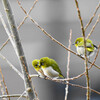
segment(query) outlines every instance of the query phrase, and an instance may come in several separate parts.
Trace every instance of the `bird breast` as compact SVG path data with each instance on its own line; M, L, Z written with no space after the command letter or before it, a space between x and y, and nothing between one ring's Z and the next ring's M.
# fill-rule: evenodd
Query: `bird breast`
M59 77L59 73L56 71L50 66L49 67L43 68L42 69L44 73L47 77L54 78L58 78Z

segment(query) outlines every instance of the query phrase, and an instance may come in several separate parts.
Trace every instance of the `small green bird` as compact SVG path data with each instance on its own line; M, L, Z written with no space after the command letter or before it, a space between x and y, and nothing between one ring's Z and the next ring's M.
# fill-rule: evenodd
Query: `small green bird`
M58 77L64 78L64 77L61 72L61 70L60 70L58 65L56 61L47 57L44 57L40 59L40 65L44 73L44 75L48 76L46 77L55 78L60 78Z
M41 68L40 64L40 60L38 59L36 59L32 61L32 64L37 73L41 76L40 77L44 78L44 74Z
M76 39L75 42L76 49L78 54L84 57L85 51L84 45L84 41L83 37L80 37ZM94 45L90 39L87 39L86 42L87 56L88 57L92 56L94 53L98 48L96 45Z

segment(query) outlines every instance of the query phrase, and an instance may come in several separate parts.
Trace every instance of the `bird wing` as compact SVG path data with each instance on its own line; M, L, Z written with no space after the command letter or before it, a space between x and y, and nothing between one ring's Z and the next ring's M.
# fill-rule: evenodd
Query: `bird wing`
M55 60L51 59L51 64L52 68L60 74L62 75L61 72L61 70L60 70L58 65Z
M93 51L94 49L94 47L92 43L88 43L87 41L86 46L88 51Z
M86 42L86 46L87 50L88 51L92 52L94 50L94 46L93 45L91 40L90 42L89 38ZM81 41L79 44L79 46L84 46L84 41Z

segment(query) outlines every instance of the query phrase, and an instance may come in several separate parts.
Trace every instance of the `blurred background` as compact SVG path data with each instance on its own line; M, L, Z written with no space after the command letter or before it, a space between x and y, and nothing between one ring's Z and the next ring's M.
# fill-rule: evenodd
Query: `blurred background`
M75 39L78 37L82 36L80 24L74 0L38 0L37 4L36 4L31 13L30 16L36 21L50 34L55 38L66 46L68 47L68 43L70 31L71 28L72 30L72 43L74 43ZM48 37L38 28L34 25L28 17L27 19L24 24L23 24L19 30L19 34L22 42L22 44L29 67L29 70L30 74L36 74L36 73L32 66L32 60L37 59L39 59L46 56L54 59L57 61L64 76L66 77L67 65L67 51L56 43L54 42ZM36 77L32 79L32 83L35 88L36 91L40 100L64 100L65 90L65 85L42 79ZM9 93L10 94L21 94L24 90L24 85L23 81L9 66L5 61L0 58L0 66L2 70L5 80ZM79 0L79 5L81 13L82 18L85 26L94 12L97 5L98 5L99 1L100 0ZM84 72L85 69L83 60L76 56L72 54L71 53L70 66L70 77L73 77L78 75L83 72ZM3 48L1 52L17 69L21 71L19 63L14 50L10 42ZM69 86L69 89L68 100L85 100L86 96L86 90L76 87ZM16 22L17 27L26 15L17 4L17 0L9 0L10 4L12 8L14 17ZM98 91L100 91L100 79L99 81L100 74L100 70L99 70L93 66L93 68L89 71L91 87L92 88ZM93 40L94 44L99 45L100 41L100 22L96 27L92 35L91 35L90 39ZM0 23L0 48L7 39L8 37L3 27L1 21ZM34 2L34 0L20 0L24 9L28 12L29 10L32 6ZM78 84L85 86L86 86L85 76L82 76L82 77L73 81L70 81L71 83ZM100 8L91 24L86 31L86 35L89 33L94 24L97 19L99 12L100 14ZM99 95L95 93L91 92L91 100L100 100L100 95ZM0 12L3 12L2 13L7 25L8 25L6 17L1 0L0 1ZM99 55L95 63L99 66L100 66L100 58ZM71 45L71 49L76 52L75 46ZM89 60L93 61L94 56ZM13 98L12 98L11 100L17 100ZM23 100L25 99L20 99Z

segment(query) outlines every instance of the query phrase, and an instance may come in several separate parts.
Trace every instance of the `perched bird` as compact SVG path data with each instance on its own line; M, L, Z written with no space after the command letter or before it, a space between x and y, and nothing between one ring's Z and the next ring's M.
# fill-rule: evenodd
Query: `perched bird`
M39 60L40 61L39 59L36 59L32 61L32 64L37 73L41 76L40 77L44 78L44 74L41 68L40 64Z
M84 38L82 37L80 37L76 39L75 44L77 52L77 53L83 57L84 57L85 52L84 43ZM92 56L94 53L98 48L96 45L95 46L89 38L88 40L87 38L86 43L87 57L88 57Z
M47 77L54 78L60 78L58 77L64 78L64 77L61 72L61 70L60 70L58 65L56 61L47 57L44 57L40 59L40 65L44 73Z

